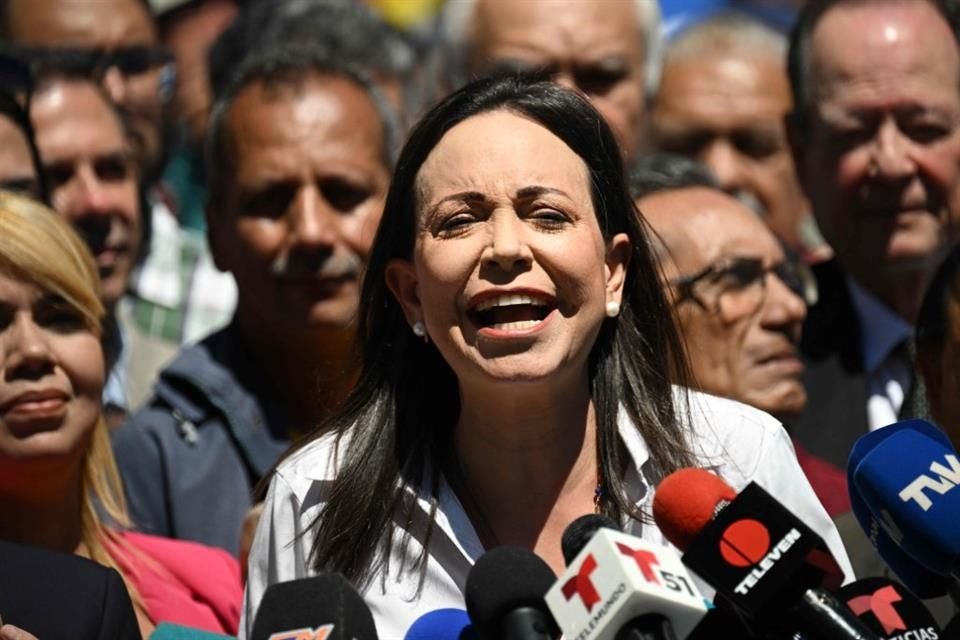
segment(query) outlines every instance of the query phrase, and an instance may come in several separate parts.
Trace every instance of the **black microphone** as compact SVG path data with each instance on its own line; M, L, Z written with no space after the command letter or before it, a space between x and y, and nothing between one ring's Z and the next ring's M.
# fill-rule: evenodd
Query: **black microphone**
M554 640L559 637L559 630L544 600L544 596L557 578L546 562L530 551L519 547L501 546L490 550L479 559L468 575L465 590L466 607L473 625L481 640Z
M255 618L251 640L277 640L283 638L317 637L326 640L377 640L378 636L372 614L363 600L346 579L338 574L322 574L314 577L272 584L266 589Z
M579 517L569 524L562 535L561 546L565 564L569 565L573 560L593 537L597 531L604 528L619 531L620 527L610 517L600 514L589 513Z
M719 477L705 470L689 468L675 472L659 483L654 500L654 517L663 534L684 552L683 562L717 590L717 594L736 608L762 631L800 633L809 638L847 640L878 640L874 634L827 590L838 588L843 575L821 538L756 483L750 483L738 494Z
M869 628L882 638L888 639L912 638L933 640L940 637L942 632L932 615L920 601L902 585L886 578L877 577L862 579L841 588L835 595Z

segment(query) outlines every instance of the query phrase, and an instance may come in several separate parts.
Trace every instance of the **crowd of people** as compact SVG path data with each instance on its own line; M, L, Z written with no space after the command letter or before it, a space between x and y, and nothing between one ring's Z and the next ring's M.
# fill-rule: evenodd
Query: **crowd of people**
M952 0L809 0L768 12L741 1L693 14L655 0L445 0L414 24L390 24L380 0L2 0L0 14L0 511L0 638L147 637L165 622L249 639L263 594L272 584L327 572L343 574L367 602L381 638L400 639L425 612L463 606L467 574L486 550L509 544L533 551L558 575L564 570L561 535L580 514L601 513L644 541L670 545L651 517L655 486L685 466L711 469L736 490L757 482L822 538L846 579L889 572L852 516L846 463L857 438L906 418L932 419L960 448L960 5ZM66 591L79 593L76 615L50 615ZM929 605L943 622L956 613L946 599Z

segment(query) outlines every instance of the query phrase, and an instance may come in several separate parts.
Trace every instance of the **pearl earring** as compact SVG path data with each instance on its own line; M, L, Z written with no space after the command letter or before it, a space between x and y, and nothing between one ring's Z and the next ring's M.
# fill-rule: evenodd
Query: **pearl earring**
M421 321L416 321L412 326L412 330L415 335L419 337L423 338L425 344L429 341L424 323Z
M608 301L606 304L606 317L613 318L618 316L620 312L620 303L616 301Z

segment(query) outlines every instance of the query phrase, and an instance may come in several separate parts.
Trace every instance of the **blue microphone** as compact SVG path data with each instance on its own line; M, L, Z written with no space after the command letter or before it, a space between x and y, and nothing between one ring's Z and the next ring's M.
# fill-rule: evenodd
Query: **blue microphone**
M850 485L855 487L871 515L864 529L872 540L874 531L882 530L911 558L930 572L943 576L957 577L957 561L960 557L960 490L955 490L960 481L960 460L944 434L932 424L921 420L912 420L895 424L864 436L856 443L851 460L856 457L858 463L848 469Z
M858 522L883 560L909 590L920 598L928 599L940 597L949 594L951 581L946 577L928 570L906 554L878 523L863 498L855 483L854 472L865 456L876 444L897 432L896 425L868 433L859 439L852 449L848 465L848 482L852 511Z
M453 608L447 608L431 611L417 618L410 627L404 636L404 640L479 640L471 625L470 618L465 610Z

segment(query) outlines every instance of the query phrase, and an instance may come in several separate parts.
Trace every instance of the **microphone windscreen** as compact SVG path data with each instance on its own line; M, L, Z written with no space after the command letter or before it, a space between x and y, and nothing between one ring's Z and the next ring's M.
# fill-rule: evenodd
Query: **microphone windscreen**
M903 551L884 529L880 525L867 505L855 483L854 472L867 453L878 444L908 424L923 423L917 427L926 432L928 424L922 421L909 421L870 432L858 439L851 451L848 467L848 487L851 503L851 509L859 524L883 560L910 591L919 597L925 599L941 597L947 595L950 583L948 578L925 568Z
M476 636L472 628L467 612L463 609L447 608L431 611L417 618L404 636L404 640L475 640Z
M666 538L680 550L685 551L700 532L715 516L718 506L733 501L737 495L736 491L717 475L704 469L691 467L678 470L664 478L657 487L653 502L653 514L657 525Z
M279 638L281 633L292 633L291 638L296 638L298 631L310 631L317 635L323 630L325 640L377 640L376 629L372 614L363 600L346 579L338 574L322 574L314 577L272 584L265 591L255 618L251 640L268 640L272 637Z
M945 575L960 556L960 490L954 490L960 479L960 461L955 450L944 439L933 425L916 420L883 428L896 430L876 442L862 457L852 474L853 483L875 519L874 525L882 526L908 555L932 572Z
M546 562L529 550L511 546L500 546L492 549L483 555L472 568L468 576L465 589L465 600L470 619L481 630L494 628L509 613L524 606L539 610L552 620L552 616L544 600L545 595L557 578Z
M882 637L938 638L941 631L932 615L921 602L902 585L889 579L876 577L858 580L841 588L836 595L870 630Z
M597 531L604 528L608 529L619 530L617 523L607 516L600 514L586 514L579 517L567 526L561 538L561 548L565 563L569 565L586 545Z

